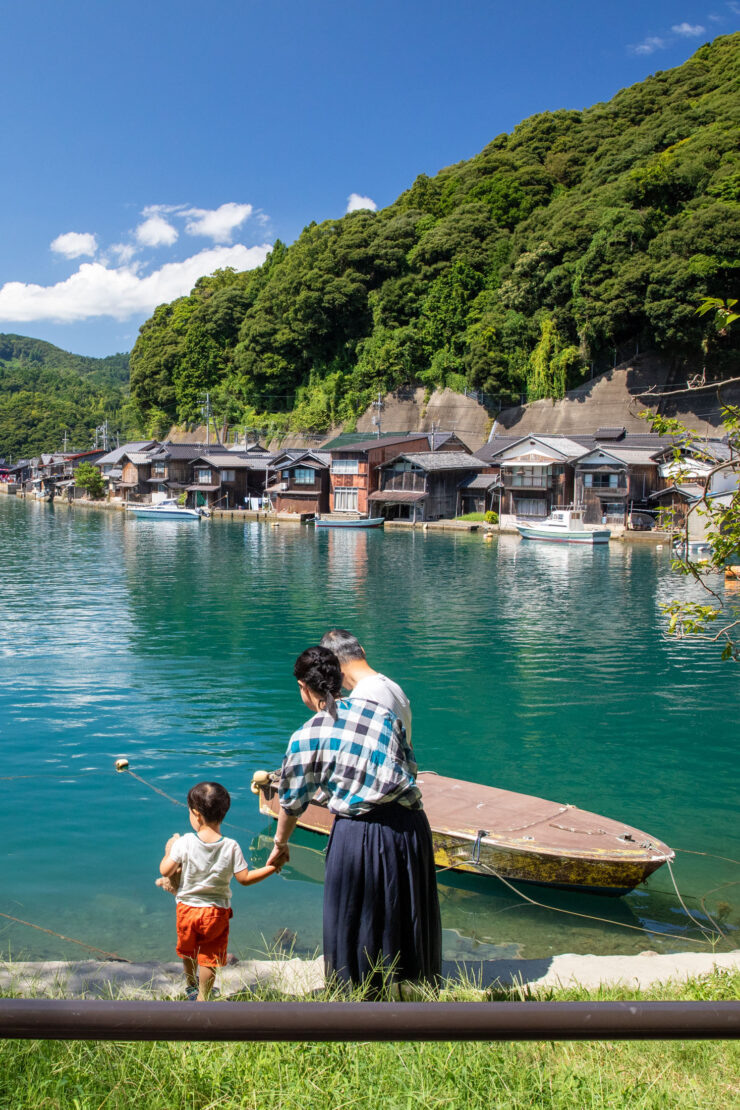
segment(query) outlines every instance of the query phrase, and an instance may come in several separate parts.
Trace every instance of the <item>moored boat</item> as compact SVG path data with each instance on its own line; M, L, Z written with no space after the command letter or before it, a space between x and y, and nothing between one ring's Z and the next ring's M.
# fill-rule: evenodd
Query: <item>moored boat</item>
M175 498L161 500L158 504L146 504L130 503L126 504L126 510L141 518L164 519L199 519L204 514L198 510L179 505Z
M577 808L532 796L425 772L417 778L432 831L436 866L458 871L617 897L630 892L665 862L674 858L674 853L666 844L624 823ZM262 771L254 774L251 788L259 797L260 812L267 817L278 817L279 807L277 793L279 774ZM299 827L328 836L334 817L323 804L311 803L298 821Z
M348 517L332 515L326 516L315 515L314 519L314 523L317 528L374 528L383 526L385 517Z
M607 529L594 530L586 528L583 518L583 509L556 509L543 521L526 525L517 521L516 527L524 539L566 543L587 544L608 543L612 532Z

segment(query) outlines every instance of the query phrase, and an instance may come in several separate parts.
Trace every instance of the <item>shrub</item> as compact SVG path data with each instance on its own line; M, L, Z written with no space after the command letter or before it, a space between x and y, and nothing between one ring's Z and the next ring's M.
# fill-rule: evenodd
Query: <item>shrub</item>
M497 525L499 522L499 517L497 512L489 510L485 512L484 518L486 523L490 525Z

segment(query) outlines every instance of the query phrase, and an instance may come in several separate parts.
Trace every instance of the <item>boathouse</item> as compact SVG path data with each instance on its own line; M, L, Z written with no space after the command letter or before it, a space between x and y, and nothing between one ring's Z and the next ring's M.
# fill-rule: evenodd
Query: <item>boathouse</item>
M271 465L272 479L266 490L276 511L300 514L323 514L329 512L330 492L330 474L331 456L329 452L314 450L288 449L275 456Z
M390 520L395 519L430 521L457 516L459 506L459 489L461 481L474 477L486 465L464 450L435 451L402 453L379 467L379 489L371 493L368 499L375 515L376 511Z
M379 468L404 450L414 453L422 453L441 450L450 451L467 451L466 445L453 433L419 432L405 435L380 437L342 444L334 441L323 448L330 453L330 512L365 516L372 515L370 497L379 487Z

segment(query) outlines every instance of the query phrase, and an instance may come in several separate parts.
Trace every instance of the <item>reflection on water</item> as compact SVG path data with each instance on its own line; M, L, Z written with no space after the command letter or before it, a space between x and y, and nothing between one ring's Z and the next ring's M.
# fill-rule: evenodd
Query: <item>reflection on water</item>
M355 629L374 664L402 682L413 703L415 747L422 768L574 804L624 820L676 846L740 859L735 833L737 803L735 746L728 724L740 711L739 684L711 648L663 640L659 604L672 596L695 597L696 585L670 571L670 553L621 545L589 550L523 542L510 535L486 544L477 535L334 530L244 522L156 522L1 498L0 508L0 773L9 783L0 823L6 854L2 911L137 959L173 956L173 904L153 885L164 842L173 831L186 831L186 811L129 776L113 773L113 759L124 753L140 777L180 801L197 779L219 778L232 793L231 831L246 848L265 830L249 785L254 769L277 767L290 734L305 718L292 675L293 659L331 624ZM662 868L641 890L615 902L527 886L537 902L613 919L611 926L531 906L493 880L440 877L446 955L480 945L487 950L543 957L559 951L634 951L690 947L664 934L697 937ZM235 894L234 948L247 954L294 933L303 952L320 945L323 858L313 837L297 845L289 873ZM679 854L674 871L690 910L702 921L701 895L713 888L706 907L735 938L740 913L736 867L711 858ZM16 952L59 957L74 954L63 942L6 922L2 939Z

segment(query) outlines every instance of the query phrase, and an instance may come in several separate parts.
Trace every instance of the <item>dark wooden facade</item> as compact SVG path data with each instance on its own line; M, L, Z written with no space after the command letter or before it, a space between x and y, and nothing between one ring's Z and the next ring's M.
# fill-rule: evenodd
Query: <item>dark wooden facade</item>
M272 479L267 491L276 511L302 515L309 514L324 514L329 511L330 497L330 456L328 452L308 451L301 453L291 451L275 457L272 466Z
M365 441L342 447L331 449L330 500L330 511L334 513L347 512L363 516L374 515L369 497L379 489L379 468L388 461L398 456L401 450L416 453L432 451L436 442L434 433L419 432L403 437L388 437ZM465 446L454 434L438 438L445 451L467 451Z

